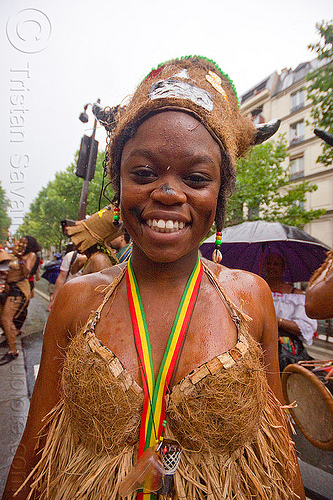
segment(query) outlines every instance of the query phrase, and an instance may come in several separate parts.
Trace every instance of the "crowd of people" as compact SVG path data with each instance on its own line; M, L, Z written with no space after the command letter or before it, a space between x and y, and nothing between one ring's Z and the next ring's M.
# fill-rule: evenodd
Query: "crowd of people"
M113 204L65 229L76 248L63 257L54 286L44 338L43 352L25 430L13 462L2 500L35 498L59 500L111 498L136 500L171 499L306 500L282 394L280 375L288 356L311 344L316 325L305 313L305 295L283 280L284 259L282 255L270 254L264 264L265 279L250 273L220 266L220 246L227 199L235 183L235 162L252 146L270 137L270 128L257 130L251 121L241 114L232 81L214 62L197 56L170 60L153 69L142 82L127 105L113 111L112 128L107 120L109 165L115 196ZM22 284L36 267L36 253L26 236L13 254L16 259L9 272L9 289L5 332L9 346L6 363L17 356L13 316L26 295ZM332 265L330 260L314 279L306 297L307 315L315 317L319 308L318 301L332 296ZM212 261L199 258L199 246L215 222L216 243ZM329 312L326 308L316 317L323 317Z

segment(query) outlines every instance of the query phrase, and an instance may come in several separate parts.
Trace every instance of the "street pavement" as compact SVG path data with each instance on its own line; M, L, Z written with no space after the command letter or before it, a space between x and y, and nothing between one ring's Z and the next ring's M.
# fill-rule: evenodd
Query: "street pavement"
M10 363L0 367L0 458L0 498L2 495L12 459L20 440L28 413L30 400L38 370L40 360L44 327L48 314L46 310L48 303L47 282L42 279L36 284L37 292L29 305L28 316L23 328L23 334L18 338L17 345L20 353L17 359ZM333 452L320 450L314 447L299 433L294 437L298 452L299 462L304 484L306 489L307 497L313 500L333 500ZM328 343L318 338L308 352L316 359L333 359L333 342ZM0 356L6 352L6 348L0 346ZM0 342L5 338L1 335Z
M19 351L19 355L17 359L6 365L0 367L0 378L1 382L0 395L0 495L1 498L12 460L24 429L29 407L32 392L40 361L43 329L48 315L46 309L49 301L36 293L34 298L30 301L27 320L23 326L22 335L17 338L17 347ZM7 347L0 347L0 355L7 353ZM0 336L0 343L4 340L5 336Z

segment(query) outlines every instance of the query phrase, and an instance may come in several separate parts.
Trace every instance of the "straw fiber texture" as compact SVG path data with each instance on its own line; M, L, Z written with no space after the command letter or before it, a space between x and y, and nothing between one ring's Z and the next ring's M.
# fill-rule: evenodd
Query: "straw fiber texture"
M109 144L109 153L111 169L119 169L120 158L124 144L129 137L129 131L132 127L136 127L146 118L152 114L167 109L181 110L190 113L202 122L215 139L227 152L234 167L237 158L244 154L250 146L254 144L256 130L252 122L241 113L238 107L238 101L230 82L218 69L214 64L203 58L196 57L190 58L175 59L166 63L150 73L138 87L128 104L120 108L116 117L116 125L112 139ZM187 83L205 91L212 97L213 110L208 110L188 98L167 96L154 99L150 98L153 85L170 79ZM210 83L212 74L214 84Z

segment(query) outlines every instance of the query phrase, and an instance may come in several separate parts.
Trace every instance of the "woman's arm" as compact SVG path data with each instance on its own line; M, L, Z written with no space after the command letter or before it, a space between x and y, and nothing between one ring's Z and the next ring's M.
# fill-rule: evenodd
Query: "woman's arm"
M260 341L264 352L264 363L266 368L267 378L271 389L282 404L285 404L282 391L278 358L278 337L276 315L271 293L269 287L265 282L259 285L257 296L254 294L255 309L257 309L257 305L260 300L260 307L262 318L262 328L260 337ZM293 486L295 492L301 500L305 500L305 494L301 476L296 456L295 453L295 461L296 475Z
M301 331L298 325L295 321L286 319L286 318L277 317L277 320L279 329L283 330L288 333L297 336L301 336Z
M284 405L284 400L282 392L278 355L278 335L277 320L271 292L267 284L264 280L260 280L257 284L257 289L256 293L252 298L255 315L252 311L251 317L255 316L257 319L251 322L250 327L250 332L261 345L264 353L264 365L266 370L266 374L269 385L275 395L280 402Z
M253 319L248 323L249 332L254 339L261 344L263 351L264 359L263 361L269 386L276 397L284 406L285 403L282 392L278 356L278 333L276 315L271 292L269 287L265 281L258 276L240 271L233 271L232 274L226 273L225 288L228 282L240 283L239 289L234 289L228 288L228 293L230 297L241 309L245 313ZM305 495L296 455L295 460L296 475L293 485L293 489L296 495L294 499L305 500Z
M330 269L326 268L309 286L306 291L305 302L305 307L306 313L310 318L323 319L333 318L333 266Z
M35 265L38 258L36 254L32 252L30 252L30 253L23 257L19 261L20 267L22 274L25 278L29 277L30 274Z
M43 425L42 420L58 402L60 397L59 389L60 385L60 379L64 356L64 350L68 344L68 331L73 329L73 311L74 305L72 297L78 295L71 293L71 287L65 286L61 292L51 313L45 330L41 362L37 379L31 401L30 408L25 430L13 461L8 478L3 500L11 500L14 494L28 476L37 461L37 454L38 434ZM29 491L29 484L14 498L18 500L26 499Z

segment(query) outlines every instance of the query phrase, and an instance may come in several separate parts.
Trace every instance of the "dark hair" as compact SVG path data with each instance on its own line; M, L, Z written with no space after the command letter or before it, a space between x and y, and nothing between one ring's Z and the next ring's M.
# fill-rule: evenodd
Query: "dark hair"
M39 257L36 253L41 251L41 247L40 246L35 238L29 235L25 235L21 238L26 238L28 243L25 251L24 254L25 255L32 252L35 253L36 257L36 261L30 273L30 277L36 274L40 261Z
M70 252L75 250L75 246L73 242L70 242L66 244L65 253L66 254Z
M235 170L232 165L231 159L229 153L219 145L221 153L221 183L217 203L215 218L216 231L221 231L223 230L226 211L227 199L232 193L234 189L236 177ZM115 192L113 202L118 206L119 202L120 186L120 171L122 152L125 145L128 141L134 137L141 124L153 114L151 114L141 119L130 123L125 127L121 137L121 149L118 149L117 159L109 168L113 187ZM161 110L156 110L154 114L164 112Z
M31 252L36 253L40 251L42 251L41 250L40 246L35 238L29 235L25 235L21 237L24 238L26 238L28 243L27 242L27 246L24 255L26 255Z
M131 240L131 238L129 234L126 230L126 228L122 228L124 229L124 236L126 244L129 244Z

